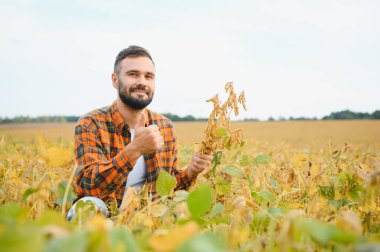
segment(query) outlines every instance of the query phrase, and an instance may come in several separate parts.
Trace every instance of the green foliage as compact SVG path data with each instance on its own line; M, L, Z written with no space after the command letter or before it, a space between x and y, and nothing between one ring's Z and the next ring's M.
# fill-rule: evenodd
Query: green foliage
M219 195L225 195L230 193L231 191L231 186L230 182L227 181L220 176L217 176L215 180L215 192Z
M24 223L27 219L27 210L20 207L20 206L13 203L9 203L4 205L0 206L0 224L11 225L9 226L14 225L18 223Z
M321 195L327 199L333 200L335 196L335 189L333 183L332 185L326 186L319 186L319 190Z
M216 216L216 215L221 213L224 209L224 205L221 203L219 202L215 204L212 209L210 213L210 217L212 218Z
M271 158L271 157L264 155L259 155L255 157L253 161L254 164L265 164L270 163L272 159Z
M345 111L333 112L330 115L323 117L323 120L345 120L364 119L380 119L379 115L380 113L380 111L375 111L371 114L369 113L353 112L349 110L343 110Z
M239 160L239 164L243 167L249 166L250 164L249 158L248 155L243 155L241 159Z
M14 252L23 251L42 251L44 244L44 238L43 234L38 226L28 222L22 225L16 225L8 226L5 230L1 232L0 239L1 250L4 251Z
M60 206L62 206L65 193L67 186L68 186L66 181L63 181L58 184L58 198L57 198L55 203ZM68 193L67 195L66 204L68 205L72 202L74 195L71 185L69 185Z
M0 175L2 187L0 193L2 204L0 208L0 251L159 251L160 246L153 248L151 239L156 237L156 242L163 244L173 243L168 251L375 251L379 239L379 192L377 165L379 161L377 145L353 146L349 150L345 144L341 150L316 148L299 158L298 153L305 153L304 149L279 144L269 145L249 142L242 148L234 147L229 151L214 153L215 176L200 174L191 191L180 190L173 192L175 178L164 171L160 174L156 189L164 196L150 203L144 193L135 196L130 207L123 211L116 208L109 219L95 215L95 207L91 201L83 202L79 200L76 206L77 216L71 223L66 222L60 207L67 184L60 179L67 179L71 169L55 168L49 167L39 154L38 147L25 145L21 140L7 145L0 137ZM190 146L180 152L180 159L190 160L193 152ZM71 187L67 198L70 205L73 196ZM254 153L269 153L254 157ZM301 166L292 160L301 160Z
M350 243L354 242L358 240L358 236L353 233L349 231L341 230L334 226L320 221L314 220L298 220L294 222L296 230L304 235L308 235L315 241L320 244L325 245L330 242L345 243Z
M59 237L55 239L50 240L46 245L46 247L44 251L49 252L78 252L85 251L88 246L88 244L87 233L83 231L78 231L80 232L76 232L72 235L64 237Z
M226 135L227 134L227 130L224 128L221 127L217 129L215 133L217 137L222 137Z
M227 166L222 169L223 172L230 175L230 176L239 178L243 178L243 174L239 168L235 166Z
M216 167L221 164L222 156L223 156L223 152L222 151L218 151L213 154L212 167L212 173L215 177L216 173Z
M269 203L273 203L275 201L276 197L274 194L267 190L262 190L264 191L253 192L252 195L261 205L265 205Z
M184 244L179 248L178 252L197 252L201 251L214 252L219 252L228 251L224 244L223 240L217 234L208 232L203 234L198 235L190 240Z
M165 170L161 170L163 171L160 171L156 184L156 188L157 192L161 197L164 196L168 195L170 192L170 191L174 189L176 185L176 179L167 172Z
M210 209L213 197L211 189L209 185L205 184L202 184L192 190L189 194L187 201L188 208L191 214L195 217L200 217L206 214L209 210Z
M115 227L117 228L113 228L110 232L109 238L111 246L111 247L115 248L115 250L119 251L123 251L136 252L140 251L138 246L132 235L128 230L126 227Z
M22 201L26 202L27 198L33 194L39 191L41 189L39 188L28 188L24 193L22 197Z

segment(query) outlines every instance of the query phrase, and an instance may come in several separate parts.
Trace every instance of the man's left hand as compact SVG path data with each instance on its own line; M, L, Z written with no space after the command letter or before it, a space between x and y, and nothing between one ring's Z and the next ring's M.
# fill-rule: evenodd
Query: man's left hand
M191 162L188 168L188 175L190 178L194 178L205 169L210 167L211 163L212 163L213 157L212 155L203 154L199 153L195 153L192 157Z

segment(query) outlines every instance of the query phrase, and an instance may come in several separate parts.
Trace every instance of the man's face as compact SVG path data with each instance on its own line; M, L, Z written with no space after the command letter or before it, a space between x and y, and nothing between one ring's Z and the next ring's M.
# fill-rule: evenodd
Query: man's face
M150 104L152 100L154 95L155 81L155 68L153 62L147 57L142 57L132 58L128 57L121 61L119 66L118 81L118 94L123 103L129 107L135 110L139 110L143 109Z

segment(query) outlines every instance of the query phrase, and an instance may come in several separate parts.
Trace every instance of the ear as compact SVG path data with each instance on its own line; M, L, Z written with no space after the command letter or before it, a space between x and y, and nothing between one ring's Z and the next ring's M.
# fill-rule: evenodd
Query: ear
M114 88L117 89L119 88L118 85L119 87L118 82L118 75L114 72L113 74L112 72L111 80L112 78L112 83Z

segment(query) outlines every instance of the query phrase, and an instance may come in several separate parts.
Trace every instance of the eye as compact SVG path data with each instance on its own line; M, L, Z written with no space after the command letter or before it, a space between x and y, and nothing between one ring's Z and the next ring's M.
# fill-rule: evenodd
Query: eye
M137 77L137 73L135 72L131 72L127 74L129 75L127 76L133 77Z
M153 79L155 77L152 75L146 75L145 78L149 80Z

